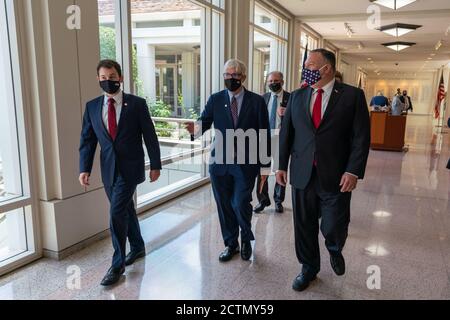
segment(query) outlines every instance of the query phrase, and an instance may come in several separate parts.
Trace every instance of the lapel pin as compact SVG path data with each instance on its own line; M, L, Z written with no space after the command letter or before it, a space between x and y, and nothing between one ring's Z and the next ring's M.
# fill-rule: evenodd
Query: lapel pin
M226 104L225 107L226 108L229 106Z

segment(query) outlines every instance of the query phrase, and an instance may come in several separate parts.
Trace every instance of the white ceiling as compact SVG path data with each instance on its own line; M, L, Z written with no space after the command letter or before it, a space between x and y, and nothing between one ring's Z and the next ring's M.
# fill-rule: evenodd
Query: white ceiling
M367 22L372 13L368 14L366 9L373 4L368 0L277 0L281 5L298 17L301 22L305 23L342 51L344 55L344 59L351 63L356 63L368 71L378 70L383 71L426 71L435 70L450 62L450 0L419 0L396 11L380 6L381 12L381 26L396 23L404 23L422 25L423 27L402 37L398 38L399 41L414 42L418 44L398 53L381 45L382 43L396 41L396 38L368 27ZM348 23L355 33L351 38L347 36L344 23ZM439 50L435 51L435 45L440 39L444 43ZM375 63L370 64L368 58L372 59ZM362 48L357 48L360 43Z

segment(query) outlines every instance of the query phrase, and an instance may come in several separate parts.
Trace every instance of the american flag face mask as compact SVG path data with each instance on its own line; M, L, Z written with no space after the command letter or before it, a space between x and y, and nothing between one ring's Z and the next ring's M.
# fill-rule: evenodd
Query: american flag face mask
M302 77L306 83L310 86L312 86L314 85L322 79L320 72L320 71L324 66L323 67L317 70L312 70L305 68L303 69L302 73Z

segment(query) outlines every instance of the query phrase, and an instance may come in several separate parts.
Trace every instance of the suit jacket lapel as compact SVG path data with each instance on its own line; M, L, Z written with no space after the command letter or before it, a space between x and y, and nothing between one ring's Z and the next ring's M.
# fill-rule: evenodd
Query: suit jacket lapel
M313 123L310 108L313 91L314 90L310 87L307 88L303 90L304 97L301 99L299 100L304 101L306 101L304 109L305 113L306 111L306 116L310 125L313 130L316 130Z
M117 135L119 135L124 122L126 118L127 113L129 109L129 97L127 94L123 93L122 106L120 117L117 130Z
M244 91L245 90L242 104L241 109L239 114L237 128L239 128L242 122L246 115L249 111L248 109L249 109L248 105L249 103L249 95L250 95L246 89L244 87Z
M231 103L229 95L228 90L225 90L224 93L224 98L225 104L224 106L226 115L228 120L231 125L231 127L234 127L234 124L231 111Z
M103 119L103 109L105 97L104 95L101 97L99 97L98 107L97 114L97 119L99 122L100 127L102 128L102 132L104 133L106 137L112 141L111 137L109 134L108 130L105 126Z
M336 82L333 88L329 102L324 115L321 122L321 125L326 121L329 116L329 115L335 107L341 96L343 88L342 87L339 83Z
M271 95L270 93L266 93L264 96L265 102L268 107L269 107L269 103L270 101Z

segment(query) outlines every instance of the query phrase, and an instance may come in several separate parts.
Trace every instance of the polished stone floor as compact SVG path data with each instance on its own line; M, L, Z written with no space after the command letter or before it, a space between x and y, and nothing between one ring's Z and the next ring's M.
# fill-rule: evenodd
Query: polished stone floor
M210 186L206 186L154 210L141 218L141 225L148 252L146 257L127 269L125 275L117 285L107 290L98 285L109 266L112 253L110 239L106 239L59 262L46 259L42 259L0 279L0 299L234 299L450 299L450 172L444 168L450 156L449 135L434 127L432 119L426 116L409 116L406 141L409 150L404 153L371 151L366 177L353 196L351 221L348 240L344 252L347 264L347 273L341 277L335 276L329 264L329 259L321 236L322 269L318 278L307 291L300 293L291 290L291 282L301 269L295 257L290 196L285 203L287 211L277 215L271 207L253 219L253 228L255 232L254 255L250 261L244 262L237 256L225 265L218 261L218 254L223 248L216 210ZM81 271L80 288L72 288L75 283L67 273L71 273L74 266ZM379 272L380 289L370 286Z

